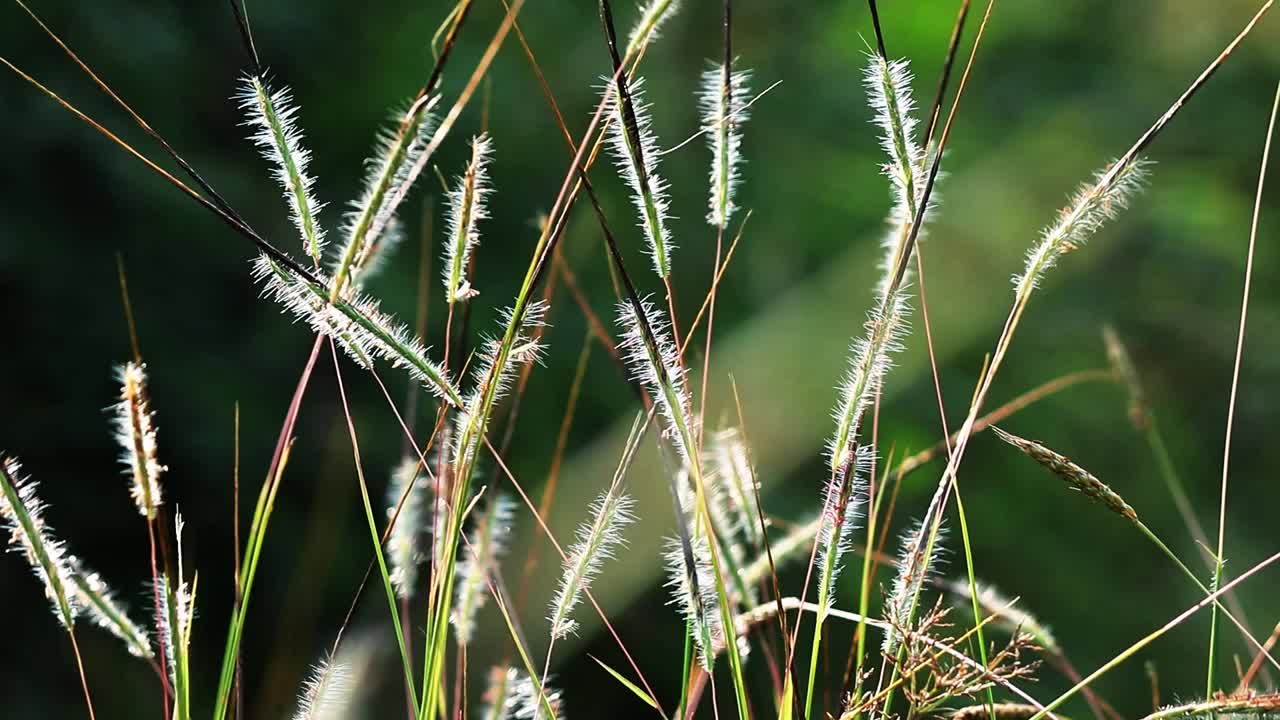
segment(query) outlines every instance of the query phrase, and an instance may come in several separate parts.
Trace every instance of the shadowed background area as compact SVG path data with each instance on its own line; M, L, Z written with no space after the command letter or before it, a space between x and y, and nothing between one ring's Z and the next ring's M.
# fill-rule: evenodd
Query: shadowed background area
M200 572L192 699L202 716L213 693L232 594L233 410L240 403L242 506L250 508L313 336L260 298L249 274L250 245L16 76L1 75L0 303L5 317L0 448L21 458L50 506L46 519L81 558L104 574L142 617L149 597L146 525L131 506L103 409L117 400L112 368L130 357L114 262L123 256L151 381L168 496L184 513L188 564ZM819 508L835 387L871 300L889 196L862 80L872 30L865 3L737 3L734 48L758 89L783 81L751 108L739 204L753 211L718 295L707 423L736 416L729 377L736 381L768 511L782 522L807 519ZM949 427L956 428L1013 298L1008 279L1075 186L1122 153L1241 28L1257 6L1252 0L1022 1L997 4L954 128L924 257L931 326ZM1031 304L988 406L1069 372L1107 366L1099 328L1110 321L1127 340L1197 516L1215 535L1224 431L1253 193L1280 54L1280 17L1268 18L1151 148L1151 185L1121 218L1054 270ZM1012 449L985 433L975 437L960 476L978 573L1052 626L1077 667L1089 671L1197 600L1195 588L1124 523L1066 490ZM231 97L247 61L226 3L43 2L32 7L200 171L255 228L300 257L284 205ZM310 665L328 650L372 556L332 363L326 348L317 366L264 550L244 647L246 718L285 716ZM257 47L275 82L292 88L331 236L387 114L411 98L431 68L430 37L449 9L444 2L250 2ZM512 37L496 56L487 85L433 161L447 178L460 172L487 97L495 192L477 256L470 341L497 330L498 311L511 302L570 158L528 62ZM1273 200L1265 201L1235 427L1226 536L1229 576L1276 551L1272 390L1280 379L1280 270ZM1093 381L1054 396L1002 424L1067 454L1116 488L1194 569L1203 567L1144 438L1129 425L1122 389ZM667 601L658 549L674 522L651 440L629 478L639 505L630 548L606 566L596 596L666 706L676 698L683 625ZM7 718L84 717L72 653L19 554L0 561L1 715ZM600 346L592 348L549 524L562 543L610 478L637 400ZM593 3L530 1L520 22L574 134L582 133L610 64ZM567 294L557 291L545 365L534 369L506 462L535 499L546 480L587 325ZM663 148L695 132L698 74L721 53L717 3L688 3L646 55L642 72ZM709 153L699 139L663 158L672 193L676 306L686 328L708 288L716 240L704 216ZM441 346L445 316L438 276L442 206L439 180L427 172L402 212L409 238L371 289L402 319L414 318L421 253L433 254L426 341ZM1209 618L1198 616L1095 685L1127 716L1150 710L1149 662L1166 702L1202 691ZM15 6L0 9L0 53L155 158L161 154ZM920 313L886 387L879 422L882 455L922 449L942 437ZM558 646L554 671L571 717L600 709L641 718L647 710L586 656L625 668L623 655L587 609L578 638ZM158 683L148 666L125 656L114 638L87 628L78 635L100 718L158 716ZM957 6L950 0L882 3L889 56L911 58L921 104L931 100ZM385 717L404 705L386 605L376 583L363 592L349 636L375 657L355 717ZM375 504L401 454L402 432L373 378L340 360ZM615 296L597 223L580 203L562 249L594 311L610 323ZM526 511L518 515L509 584L532 552L540 564L521 620L538 659L545 650L544 607L560 563ZM592 173L641 289L658 292L623 185L604 161ZM443 80L446 105L454 100L502 18L501 2L478 2ZM467 665L475 705L484 671L511 647L499 614L488 606ZM1238 592L1255 632L1265 637L1280 617L1277 574L1263 574ZM905 479L895 510L894 532L922 513L942 466L936 462ZM1224 686L1252 656L1234 629L1222 629L1219 676ZM838 680L851 626L831 623L830 674ZM1046 701L1068 685L1048 668L1030 691ZM839 606L855 607L857 572L844 573ZM804 567L783 571L783 587L798 594ZM401 402L406 378L386 369L392 397ZM759 657L747 669L757 688L770 681ZM964 574L956 538L945 574ZM635 18L630 2L616 8L622 28ZM424 395L418 425L436 409Z

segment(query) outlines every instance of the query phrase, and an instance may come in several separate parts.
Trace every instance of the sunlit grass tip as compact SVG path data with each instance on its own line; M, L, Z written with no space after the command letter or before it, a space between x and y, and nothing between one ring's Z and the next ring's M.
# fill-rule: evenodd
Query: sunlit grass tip
M665 315L646 299L641 301L640 308L652 332L655 347L648 343L635 307L631 303L623 302L618 304L618 322L624 332L618 348L623 353L634 378L647 388L657 404L665 422L665 434L675 444L684 462L689 463L697 452L687 444L696 434L696 420L692 412L685 371L679 360L676 348L669 335Z
M117 375L120 386L119 402L112 407L115 438L121 449L120 461L131 480L131 496L140 514L153 520L164 499L160 479L166 468L158 461L157 432L150 403L145 365L131 361L118 368Z
M347 667L335 658L327 658L314 667L304 685L297 709L293 716L293 720L338 720L345 717L352 691L351 678Z
M670 589L672 597L670 603L678 606L687 624L696 648L699 664L708 671L712 668L717 650L724 645L724 635L721 616L717 609L719 600L707 535L700 535L690 540L692 558L687 558L682 543L676 539L668 539L664 553L665 565L668 579L666 585Z
M17 458L0 456L0 513L9 531L11 548L24 555L44 589L55 616L70 631L82 607L71 589L73 585L70 559L63 543L55 538L43 518L45 505L36 495L37 483L23 476L21 466Z
M320 261L324 246L324 233L317 220L321 205L315 201L313 192L314 178L308 174L311 153L302 145L303 134L297 123L298 107L294 104L287 86L273 90L262 76L249 75L244 77L236 97L247 117L245 124L253 130L250 138L271 164L273 176L282 187L284 196L289 205L291 218L301 237L305 254L316 262Z
M930 530L929 525L919 523L902 535L896 575L890 593L885 602L885 619L890 625L885 634L882 647L885 655L892 655L899 646L905 635L913 631L912 623L924 584L938 571L943 559L946 527L938 525L931 549L926 535Z
M486 133L472 139L470 160L463 175L458 178L448 194L447 231L443 275L447 302L451 304L469 299L477 294L467 276L471 254L479 242L479 222L489 217L485 200L492 191L488 177L488 166L491 160L493 140Z
M753 548L761 547L763 543L763 529L761 525L758 498L760 487L743 434L738 428L729 427L721 430L714 434L711 445L711 459L714 464L715 472L727 493L731 509L736 516L736 526L747 545Z
M701 113L702 131L706 136L712 159L709 178L710 192L707 222L713 226L724 229L737 208L733 198L741 177L742 153L742 126L749 118L750 83L751 75L749 70L734 71L719 64L703 72L701 85L698 95L698 105ZM725 81L726 72L728 76L727 88Z
M620 484L614 484L592 502L589 509L590 519L577 527L575 539L565 558L558 588L550 604L548 615L551 637L562 638L574 632L578 625L571 615L600 572L604 562L613 558L626 545L622 530L636 519L633 514L634 503L630 496L623 492Z
M611 117L609 142L619 172L631 191L632 201L639 216L639 225L643 231L654 270L662 278L668 277L671 269L671 255L674 249L667 227L670 216L668 184L658 173L661 151L653 129L650 108L644 101L644 86L642 77L628 83L631 106L634 110L634 125L628 121L625 102L621 101L614 82L608 77L602 79Z
M639 48L640 43L650 43L659 38L662 27L669 19L677 13L681 5L681 0L650 0L640 6L640 15L629 34L628 45L626 50L628 55Z
M71 591L76 595L85 615L96 625L121 640L130 654L138 658L151 659L154 653L146 631L129 617L128 612L115 593L102 578L100 574L89 569L75 556L68 556L67 560L71 573Z
M881 147L890 160L882 166L883 173L891 179L896 213L909 219L914 215L921 189L918 175L923 166L924 154L915 137L917 122L913 114L915 109L911 88L912 78L908 61L904 59L888 61L876 54L870 54L864 76L864 81L874 115L873 122L879 127Z

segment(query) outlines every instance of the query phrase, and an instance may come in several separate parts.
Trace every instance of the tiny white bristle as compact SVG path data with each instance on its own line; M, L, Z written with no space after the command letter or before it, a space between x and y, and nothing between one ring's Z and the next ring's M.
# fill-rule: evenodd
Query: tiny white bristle
M604 93L611 117L609 141L619 172L631 190L632 200L639 217L639 225L643 231L655 271L663 279L669 275L671 267L671 255L674 249L666 225L669 219L668 183L657 173L661 153L652 125L649 106L645 104L642 78L637 78L627 84L639 142L635 146L626 120L624 103L619 100L616 84L611 78L605 77Z
M119 402L112 407L115 438L121 449L120 461L131 480L131 496L140 514L153 520L164 499L159 478L166 469L157 459L157 433L154 421L154 414L150 407L145 365L130 361L117 369L117 378L120 384Z
M819 597L824 598L827 610L834 606L836 593L836 582L840 573L843 555L851 549L851 536L861 517L866 498L866 479L871 471L874 455L874 447L864 445L858 447L854 464L834 474L827 486L822 519L817 538L817 557Z
M237 97L241 108L247 115L246 125L253 129L250 138L273 167L273 176L282 187L285 200L289 203L292 219L302 239L305 253L318 263L324 246L324 233L316 218L322 206L313 197L314 178L307 173L311 154L302 146L303 134L297 123L298 110L287 87L272 90L263 77L253 75L243 78Z
M448 194L447 232L444 259L443 278L448 304L467 300L477 294L470 284L467 274L471 254L479 242L478 222L489 218L486 200L492 189L489 183L488 172L493 142L486 133L473 138L471 157L465 173L456 180L454 187Z
M1044 273L1055 265L1059 258L1085 244L1106 222L1115 218L1129 203L1145 182L1150 161L1134 159L1118 167L1113 164L1097 173L1093 182L1081 186L1072 199L1071 205L1061 211L1057 222L1043 231L1040 242L1027 252L1024 272L1013 277L1016 296L1023 297L1035 289Z
M634 505L633 500L621 490L620 486L614 485L599 496L589 507L591 519L578 527L573 545L569 549L564 561L560 582L549 608L550 635L554 638L562 638L574 632L579 624L572 618L572 613L599 573L604 562L615 557L615 553L627 545L621 531L635 520L632 510Z
M750 71L729 71L721 64L703 72L698 101L702 119L702 131L706 136L712 159L709 178L710 188L708 223L722 229L726 227L733 213L738 209L733 199L740 177L742 135L741 127L749 118L748 104L750 100ZM728 93L725 84L726 71L728 78Z
M489 594L488 579L506 550L516 509L514 501L507 495L499 493L493 497L483 514L479 516L456 564L455 577L456 595L451 619L459 645L469 645L474 633L477 613L484 606Z
M925 582L934 575L942 561L946 530L945 526L938 526L931 549L929 545L928 525L917 524L901 537L898 568L890 594L886 600L885 617L890 624L883 641L883 651L888 655L895 651L906 633L912 631L913 616L917 608L921 606L920 597Z
M664 313L658 309L646 298L640 302L640 309L651 331L656 348L648 343L635 307L629 301L618 304L618 323L623 329L622 339L617 348L621 351L634 378L648 389L666 422L665 434L675 444L684 462L690 463L695 451L688 445L696 435L696 419L692 412L686 377L675 346L669 335Z
M299 699L298 708L293 716L294 720L335 720L346 717L346 709L350 699L352 689L348 668L334 658L326 658L314 667L303 686L303 691Z
M46 507L36 494L37 483L23 476L20 463L14 457L0 457L0 515L10 532L9 549L23 555L40 581L51 604L55 616L69 631L81 609L78 599L70 590L72 583L69 556L63 543L55 538L42 516Z

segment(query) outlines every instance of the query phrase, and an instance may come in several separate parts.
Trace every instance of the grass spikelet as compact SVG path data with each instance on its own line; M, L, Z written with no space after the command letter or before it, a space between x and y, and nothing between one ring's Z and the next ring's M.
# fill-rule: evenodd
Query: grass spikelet
M1057 653L1061 650L1050 628L1014 601L1007 598L997 589L985 583L979 582L977 597L979 605L987 615L997 616L994 624L1002 627L1013 635L1019 632L1028 634L1044 650ZM971 588L967 579L960 579L947 584L947 588L956 598L959 603L968 604L972 596Z
M756 548L762 546L763 539L758 502L759 482L741 431L736 428L727 428L716 433L712 441L712 460L715 466L715 474L727 493L730 507L736 517L736 527L749 547Z
M912 77L907 59L887 61L878 54L870 54L864 76L864 83L868 92L875 123L880 129L881 146L890 160L882 166L883 173L891 180L896 212L904 214L907 222L915 215L920 189L917 182L917 173L923 168L924 154L915 139L916 121L912 114L915 108L912 96Z
M187 720L190 716L190 645L195 599L195 589L185 581L183 562L182 537L184 526L180 513L175 519L177 554L177 572L176 581L172 581L167 575L160 577L160 625L158 631L166 658L174 695L174 720Z
M333 300L327 288L333 283L316 284L279 265L264 255L260 255L253 267L254 277L264 284L263 294L270 296L297 319L306 321L313 330L334 339L359 366L369 368L374 357L383 358L394 367L402 369L433 393L455 406L462 406L461 396L442 368L427 359L428 350L406 326L381 311L376 300L368 296L348 293Z
M644 101L643 81L639 78L629 83L625 77L619 77L617 84L628 88L618 101L620 94L610 78L606 78L605 94L612 119L610 126L610 144L619 172L631 190L633 203L640 217L639 225L643 230L654 269L660 278L668 278L671 267L671 253L674 249L666 225L669 218L668 184L657 173L660 154L657 138L653 131L649 107Z
M444 282L446 293L446 301L450 304L468 299L477 294L470 284L466 274L471 253L479 241L478 222L488 218L485 200L492 190L488 182L488 166L492 149L492 140L486 133L473 138L471 157L465 173L457 179L454 189L448 193L449 206L447 218L448 232L444 257Z
M746 70L735 72L721 64L703 72L698 102L702 117L702 130L706 134L711 155L709 210L707 216L707 223L722 229L726 227L733 213L738 209L732 198L740 178L742 133L740 128L749 118L747 107L749 100L751 72Z
M833 414L836 424L836 430L827 446L832 472L838 472L841 466L853 459L852 454L857 441L857 431L866 409L877 393L885 375L892 366L891 355L901 350L901 339L908 329L906 319L909 309L905 293L900 289L889 297L881 299L869 314L865 326L866 336L855 340L850 349L851 363L840 389L840 402Z
M488 596L486 580L505 551L515 513L515 503L509 496L500 493L494 496L474 526L468 544L456 566L456 596L452 618L457 642L461 645L469 644L474 633L476 613L483 607Z
M120 367L117 373L121 388L119 401L113 408L116 441L122 449L120 460L131 480L131 496L140 514L149 519L154 519L163 499L159 476L167 469L158 462L156 429L148 395L145 365L131 361Z
M327 658L313 668L304 685L297 709L293 716L294 720L335 720L345 717L352 690L348 668L334 658Z
M1116 378L1125 388L1128 394L1128 414L1133 425L1140 431L1145 431L1151 426L1150 409L1137 371L1123 342L1114 328L1109 325L1103 325L1102 333L1107 355L1112 371Z
M400 598L405 599L409 598L416 584L419 565L425 560L421 547L421 540L424 526L430 515L425 516L427 487L425 479L419 469L421 465L416 457L406 456L392 472L387 494L387 517L397 517L387 540L387 553L390 569L389 577ZM399 515L395 515L399 506Z
M23 554L44 588L56 618L70 631L81 608L77 598L71 590L73 586L70 559L62 542L54 538L43 518L44 504L36 495L37 483L22 476L21 464L13 457L0 457L0 514L10 532L10 550Z
M630 34L626 51L626 55L630 56L639 49L642 43L648 44L660 37L660 31L662 27L680 8L680 0L651 0L641 7L641 14Z
M871 471L874 449L869 446L859 446L852 466L837 473L827 485L823 511L823 520L817 536L817 554L819 605L829 609L835 603L835 584L841 569L841 558L851 547L851 534L860 518L866 498L866 477Z
M282 187L285 199L289 204L291 217L301 237L305 254L318 264L324 247L324 234L316 219L321 206L315 201L312 191L314 180L307 172L311 154L302 146L303 134L297 123L298 108L293 103L288 88L272 90L261 76L249 75L242 80L240 89L236 96L247 117L245 124L253 130L250 138L273 167L273 175Z
M575 543L570 547L564 562L560 583L551 603L548 616L551 638L560 639L576 631L577 623L571 616L581 597L598 575L604 562L614 557L616 552L626 545L621 531L636 519L632 514L634 501L623 492L619 483L615 483L590 505L591 520L577 527Z
M986 718L993 718L997 720L1026 720L1034 716L1039 709L1034 705L1019 703L994 703L973 705L951 711L944 716L951 720L982 720Z
M67 560L70 571L70 590L76 597L86 616L96 625L120 639L130 654L143 659L152 659L154 654L145 630L132 620L112 589L105 582L98 573L87 569L76 556L68 556Z
M633 376L649 390L666 423L665 434L678 449L684 463L691 463L695 450L688 446L694 436L695 424L684 370L680 363L676 348L669 336L664 313L646 299L639 304L653 334L653 344L648 343L634 306L626 302L618 304L618 322L624 332L618 348L624 355Z
M1280 693L1271 692L1260 694L1250 693L1234 695L1227 695L1219 693L1211 699L1165 707L1142 720L1162 720L1174 718L1213 717L1225 716L1230 717L1255 717L1272 718L1280 716Z
M914 630L911 626L915 608L923 585L938 570L946 537L946 528L938 525L932 549L926 554L925 549L928 544L924 541L929 529L928 525L917 524L913 529L903 535L900 542L900 554L897 573L884 610L886 620L891 625L886 630L882 647L885 655L892 655L899 646L905 633Z
M1122 211L1145 182L1149 161L1134 159L1119 167L1110 166L1098 172L1093 183L1083 185L1074 196L1070 205L1061 211L1057 222L1042 233L1041 241L1027 252L1025 271L1013 278L1016 294L1020 298L1030 294L1046 271L1054 266L1061 257L1081 247L1106 222L1113 219Z
M991 429L1003 440L1026 454L1043 467L1065 481L1070 488L1078 491L1112 511L1132 522L1138 522L1137 513L1122 497L1090 473L1064 456L1057 453L1037 442L1025 439L993 426Z
M385 235L393 220L395 208L391 201L412 178L412 168L421 161L436 127L436 119L432 111L439 98L437 94L420 99L404 113L397 113L393 119L395 129L388 128L380 134L373 156L366 161L367 172L362 193L346 216L343 228L344 243L333 264L333 292L335 297L346 289L348 283L360 286L362 272L370 269L372 258L388 244Z
M724 645L724 634L720 615L717 611L718 598L708 539L704 534L690 540L691 556L687 555L681 542L676 539L668 539L664 555L668 578L666 585L672 592L671 604L679 605L697 649L699 664L708 672L712 668L717 648Z

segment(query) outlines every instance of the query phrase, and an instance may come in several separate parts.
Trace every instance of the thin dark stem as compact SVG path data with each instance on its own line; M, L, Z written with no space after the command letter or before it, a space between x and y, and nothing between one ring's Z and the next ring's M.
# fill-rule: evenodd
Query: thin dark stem
M874 32L876 40L878 53L883 60L888 61L883 34L880 22L877 5L875 0L868 0L868 4L873 25Z

